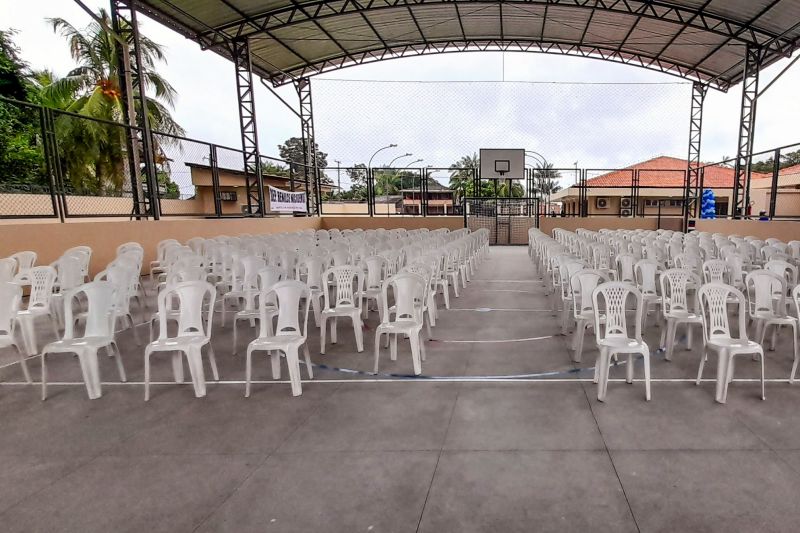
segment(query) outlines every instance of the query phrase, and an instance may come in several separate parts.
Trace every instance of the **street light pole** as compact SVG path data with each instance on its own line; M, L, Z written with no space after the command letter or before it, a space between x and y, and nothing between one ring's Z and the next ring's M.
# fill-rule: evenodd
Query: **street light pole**
M392 143L386 146L380 148L373 153L368 162L367 168L368 174L368 191L370 186L371 182L373 186L372 194L368 195L372 197L372 202L374 205L374 184L372 178L372 170L371 165L372 161L377 154L384 150L397 147L397 144Z

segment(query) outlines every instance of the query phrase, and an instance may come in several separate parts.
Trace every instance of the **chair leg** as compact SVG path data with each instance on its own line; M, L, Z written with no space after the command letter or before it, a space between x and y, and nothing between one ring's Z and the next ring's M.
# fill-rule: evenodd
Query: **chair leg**
M144 375L145 397L145 401L149 400L150 369L150 358L151 352L148 346L145 351L144 358Z
M47 396L47 383L46 360L46 353L47 352L43 351L40 358L41 358L41 397L42 401L46 400Z
M360 314L352 316L352 322L354 330L354 334L356 342L357 352L363 352L363 329L360 318Z
M294 396L298 396L302 394L302 390L299 365L298 355L296 347L289 347L285 352L287 361L287 365L290 379L292 394Z
M665 360L670 361L672 360L672 356L674 348L677 326L676 320L669 320L667 324L666 341Z
M97 356L96 352L90 353L90 350L80 350L77 353L87 393L90 399L96 399L100 397L100 386L99 381Z
M303 347L304 353L305 362L307 369L308 378L313 380L313 370L308 347L307 343L304 343Z
M377 374L379 366L380 345L381 335L382 335L380 331L377 331L375 336L374 349L374 367L373 372Z
M238 323L239 321L237 317L234 317L232 327L232 354L235 355L237 354L238 342Z
M797 329L798 323L792 324L793 336L793 350L794 360L790 376L789 382L794 383L796 371L800 360L800 352L798 349L798 340Z
M595 371L597 380L598 388L597 397L599 401L605 401L609 371L609 355L607 349L603 347L600 351Z
M626 365L626 383L631 384L633 383L634 374L634 370L635 354L629 354L628 359Z
M696 385L700 385L702 377L704 367L706 359L707 359L707 352L704 347L703 353L701 355L701 359L699 367L696 381Z
M113 350L112 354L115 358L119 373L120 377L120 381L124 383L127 382L126 375L122 360L121 353L116 343L117 342L112 342L109 346L111 350Z
M727 352L721 349L718 353L716 389L716 401L719 403L725 403L728 384L728 372L729 358Z
M573 356L573 361L579 363L582 359L582 353L586 328L586 324L582 323L579 327L576 327L575 332L576 337L575 350Z
M23 374L27 383L32 383L32 381L26 359L26 357L17 345L18 344L12 344L17 353L19 362L23 372Z
M651 388L650 365L650 356L649 351L644 353L643 352L644 366L645 381L646 397L646 401L651 401Z
M209 360L212 371L212 376L215 381L219 381L219 375L215 357L215 353L212 345L209 340L207 347ZM200 349L202 355L202 346Z
M331 344L337 344L338 340L337 338L338 334L338 317L334 316L331 322L331 330L330 334L331 340Z
M415 375L421 375L421 367L420 344L420 338L418 334L412 334L409 339L410 340L412 356L413 370ZM395 339L393 346L396 346L396 334Z
M252 350L249 346L246 352L245 373L245 392L244 396L249 398L250 394L251 385L252 363Z
M133 334L135 342L137 346L141 346L141 341L136 325L135 325L133 320L132 315L128 314L126 318L129 324Z
M325 354L326 341L327 327L327 318L324 316L322 316L320 326L320 354Z
M692 350L693 342L693 325L695 325L691 323L687 323L687 351L691 351Z
M390 350L390 360L395 361L397 360L397 350L398 334L391 334L391 338L390 343L391 341Z
M270 354L271 363L272 371L272 375L274 380L280 379L281 375L280 358L280 352L277 350L273 350Z
M187 360L195 394L198 398L206 396L206 386L202 361L201 351L195 347L186 351Z
M762 401L766 400L765 393L765 357L763 351L759 353L760 357L761 377L760 381L761 383L761 397Z

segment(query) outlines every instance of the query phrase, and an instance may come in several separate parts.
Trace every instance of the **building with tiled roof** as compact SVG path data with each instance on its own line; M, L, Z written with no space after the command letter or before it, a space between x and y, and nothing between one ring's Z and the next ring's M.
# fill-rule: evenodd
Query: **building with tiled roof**
M643 216L682 216L682 211L688 160L669 156L659 156L618 170L606 171L587 171L588 215L593 216ZM718 215L727 215L732 201L735 172L734 167L716 164L702 164L702 188L712 190L715 194ZM768 208L772 174L752 173L751 186L751 212L755 213ZM578 213L579 190L576 185L551 194L551 201L561 202L566 213ZM800 188L800 165L781 169L779 176L780 195L794 183ZM638 200L633 199L634 179L638 179ZM778 206L782 202L778 196Z

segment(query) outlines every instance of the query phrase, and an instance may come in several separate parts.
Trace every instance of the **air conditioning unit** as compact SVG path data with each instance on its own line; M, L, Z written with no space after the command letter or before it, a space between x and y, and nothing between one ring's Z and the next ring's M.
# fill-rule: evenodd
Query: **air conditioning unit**
M632 205L632 201L630 197L625 197L621 198L621 207L624 209L630 209Z
M632 213L631 209L623 209L625 208L621 209L620 214L621 217L629 217L633 214Z
M599 209L607 209L609 206L609 202L608 198L604 197L597 197L596 200L596 208Z

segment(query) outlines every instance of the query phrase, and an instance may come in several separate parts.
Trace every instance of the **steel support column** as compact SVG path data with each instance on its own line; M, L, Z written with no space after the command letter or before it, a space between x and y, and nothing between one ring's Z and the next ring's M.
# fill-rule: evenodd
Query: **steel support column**
M117 58L120 74L120 90L124 104L122 108L124 122L129 126L126 130L126 139L133 205L133 217L150 216L157 220L161 215L155 160L155 148L151 131L146 93L146 79L141 74L142 67L141 46L136 13L136 0L111 0L111 11L112 29L127 45L114 41L117 48ZM141 174L143 169L147 192L143 192Z
M304 172L311 173L311 189L306 192L310 200L310 214L320 215L321 192L320 187L320 176L317 158L317 146L315 141L313 117L313 111L311 87L311 81L307 78L300 78L294 82L298 95L300 107L301 131L305 165Z
M700 188L700 164L703 106L708 86L698 82L694 82L692 88L690 116L689 142L685 183L683 215L684 213L684 230L688 229L688 219L698 217L702 192Z
M264 216L264 191L258 142L254 91L249 41L245 39L238 39L233 41L233 59L235 67L237 94L239 107L240 127L243 155L248 212L250 216Z
M733 214L734 218L746 216L749 204L750 190L751 159L754 139L759 76L759 69L763 53L760 48L748 46L746 53L745 69L742 85L742 93L741 110L734 183L733 198Z

